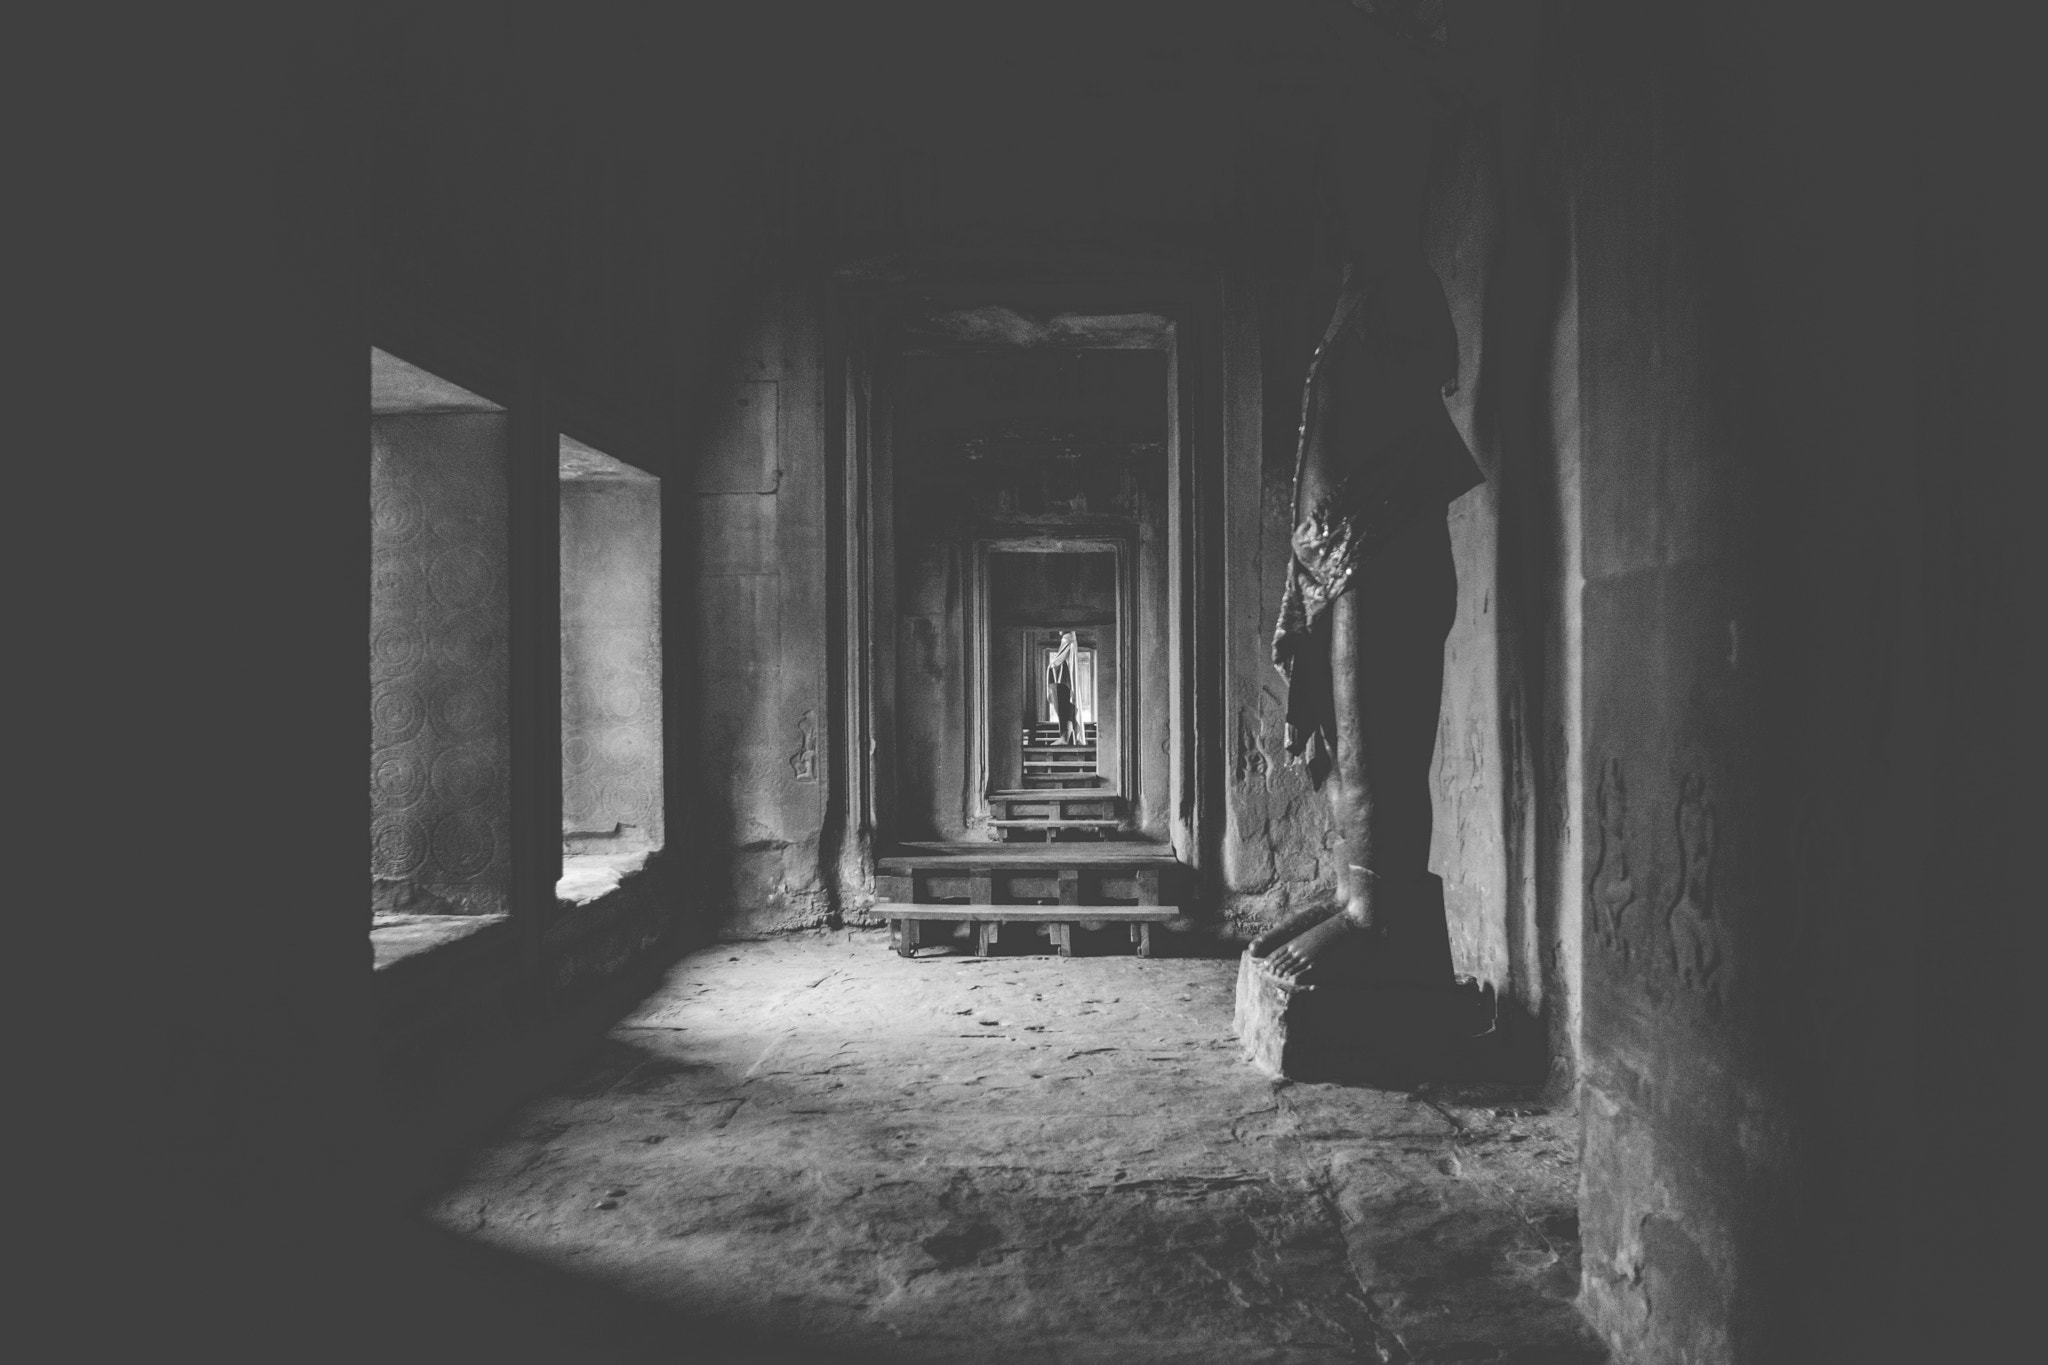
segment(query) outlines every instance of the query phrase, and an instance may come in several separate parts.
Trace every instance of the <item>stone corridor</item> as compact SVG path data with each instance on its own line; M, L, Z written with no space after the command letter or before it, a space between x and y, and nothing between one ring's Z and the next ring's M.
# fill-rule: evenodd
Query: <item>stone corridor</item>
M778 1342L800 1359L959 1362L1271 1362L1574 1362L1606 1359L1571 1303L1578 1283L1576 1120L1503 1087L1438 1088L1414 1094L1268 1081L1240 1059L1230 1028L1233 960L1022 953L897 958L881 932L844 930L711 947L680 962L566 1084L524 1106L425 1209L441 1231L698 1323Z

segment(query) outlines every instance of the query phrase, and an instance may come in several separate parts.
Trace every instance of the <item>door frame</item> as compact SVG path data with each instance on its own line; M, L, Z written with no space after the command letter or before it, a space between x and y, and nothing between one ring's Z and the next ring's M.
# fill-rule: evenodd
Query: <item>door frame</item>
M1100 791L1103 797L1115 797L1128 805L1137 792L1138 757L1133 736L1136 713L1135 643L1137 565L1134 545L1127 535L1084 533L1069 536L1029 535L975 538L966 599L969 646L966 653L968 771L970 775L969 827L990 832L991 756L988 743L990 713L987 680L991 678L991 614L988 609L989 556L996 553L1059 553L1082 549L1106 551L1115 555L1117 619L1116 656L1117 677L1116 697L1119 752L1111 786Z
M1166 809L1132 816L1158 824L1176 859L1195 871L1189 909L1197 909L1209 870L1218 865L1222 829L1223 701L1227 660L1223 639L1223 406L1220 272L1163 275L1140 268L1124 276L965 278L953 268L900 268L881 276L844 267L825 290L828 457L828 559L832 567L828 685L837 699L826 834L836 845L841 902L856 905L872 897L874 862L894 842L896 610L891 362L903 349L906 320L939 310L1014 309L1026 317L1112 319L1148 315L1165 321L1157 343L1167 360L1167 605L1168 697ZM985 806L985 769L977 765L979 795Z

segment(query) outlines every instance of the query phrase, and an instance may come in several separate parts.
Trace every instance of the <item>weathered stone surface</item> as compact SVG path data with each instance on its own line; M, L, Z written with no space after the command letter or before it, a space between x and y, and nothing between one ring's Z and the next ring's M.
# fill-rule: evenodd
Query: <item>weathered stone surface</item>
M569 906L586 905L618 889L623 879L640 871L648 861L648 852L626 853L571 853L563 858L563 874L556 886L557 900Z
M569 1083L519 1112L427 1211L443 1229L625 1289L637 1298L740 1327L794 1333L829 1358L864 1349L890 1361L1327 1362L1366 1360L1594 1361L1604 1357L1577 1319L1572 1116L1532 1112L1511 1092L1409 1094L1331 1085L1279 1085L1241 1063L1227 1027L1233 964L1217 960L1025 957L898 959L879 933L837 932L718 947L682 962Z
M381 972L401 960L432 951L439 951L507 921L506 915L472 915L441 913L422 914L379 914L374 918L370 935L376 970Z
M505 471L511 420L501 411L459 411L376 416L371 420L370 794L373 903L380 909L502 915L509 907L510 733L506 643L509 617Z
M663 763L663 638L659 612L661 483L649 477L598 476L564 478L560 485L560 595L562 818L567 852L610 852L660 848L665 843ZM577 452L579 467L605 457Z
M1294 984L1246 952L1238 960L1233 1027L1248 1059L1268 1075L1293 1079L1360 1079L1398 1085L1471 1076L1484 1068L1489 1058L1484 1041L1491 1024L1491 995L1468 977L1442 990Z

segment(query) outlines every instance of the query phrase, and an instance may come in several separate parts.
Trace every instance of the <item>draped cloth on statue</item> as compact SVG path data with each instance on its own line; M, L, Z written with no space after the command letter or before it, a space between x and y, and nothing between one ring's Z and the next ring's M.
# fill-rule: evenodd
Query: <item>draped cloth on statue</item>
M1449 502L1484 479L1444 406L1441 395L1456 371L1455 333L1436 281L1412 276L1358 283L1348 278L1305 383L1294 486L1292 553L1273 645L1273 661L1288 686L1286 748L1307 768L1312 784L1320 789L1333 761L1336 730L1328 609L1383 546L1423 515L1442 515ZM1425 332L1413 332L1417 319L1428 319Z
M1071 632L1064 632L1057 650L1048 661L1046 682L1058 723L1062 744L1079 744L1082 740L1077 714L1076 692L1078 683L1078 638Z

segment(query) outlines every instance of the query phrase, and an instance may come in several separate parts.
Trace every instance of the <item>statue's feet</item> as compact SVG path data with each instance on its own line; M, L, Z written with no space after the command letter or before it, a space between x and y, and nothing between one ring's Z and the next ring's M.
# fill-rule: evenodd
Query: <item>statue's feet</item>
M1368 976L1372 961L1384 947L1384 935L1340 911L1326 915L1322 920L1265 953L1271 970L1283 977L1306 985L1321 980Z
M1248 946L1248 951L1253 958L1265 958L1275 950L1337 912L1325 907L1299 912L1255 937Z

